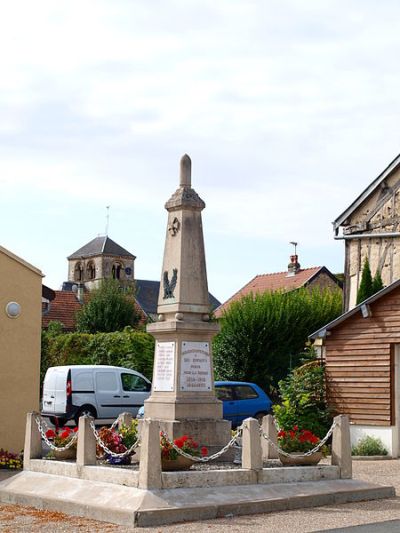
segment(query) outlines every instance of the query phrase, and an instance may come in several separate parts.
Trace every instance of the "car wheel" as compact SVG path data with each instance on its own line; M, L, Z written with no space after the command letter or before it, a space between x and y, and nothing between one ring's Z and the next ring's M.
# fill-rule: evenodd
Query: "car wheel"
M97 414L95 408L91 406L82 406L77 412L74 417L74 420L77 426L79 423L79 418L82 416L89 416L95 418L97 417Z
M254 417L259 423L261 426L262 422L262 421L265 415L266 417L267 413L265 412L261 412L257 413Z

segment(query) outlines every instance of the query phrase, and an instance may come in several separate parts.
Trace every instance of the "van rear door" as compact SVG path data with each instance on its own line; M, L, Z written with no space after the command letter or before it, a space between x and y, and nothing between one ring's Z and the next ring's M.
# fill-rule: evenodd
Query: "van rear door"
M68 369L64 367L52 367L47 370L45 377L43 389L43 413L49 414L60 415L66 413L66 405L67 401L66 394L67 379Z

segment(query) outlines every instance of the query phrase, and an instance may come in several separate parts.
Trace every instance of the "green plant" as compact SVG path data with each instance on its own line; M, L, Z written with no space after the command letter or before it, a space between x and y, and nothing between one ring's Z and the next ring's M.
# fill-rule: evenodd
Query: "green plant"
M291 372L287 378L279 382L279 388L281 399L281 403L273 406L273 411L279 426L282 430L288 431L295 426L306 428L321 438L325 435L330 426L332 421L332 417L326 403L325 382L325 368L317 361L311 361L295 369Z
M122 440L122 444L128 449L137 441L138 435L138 421L134 418L129 426L123 424L119 427L118 432Z
M352 456L368 456L383 455L385 456L389 453L379 438L367 435L359 440L356 445L352 446Z
M109 332L120 331L126 326L132 326L137 325L140 319L140 315L136 307L133 292L121 292L118 280L109 279L102 281L99 287L91 292L89 300L76 315L77 331L86 333Z
M251 294L231 304L220 321L222 330L215 338L213 344L214 364L217 380L234 380L255 382L271 395L281 379L288 375L288 370L298 365L309 334L335 318L341 313L342 305L341 290L309 290L304 288L286 293L280 292L267 292L260 294Z
M382 279L381 274L379 270L377 270L373 279L372 287L373 293L374 294L378 292L385 287L384 286Z
M373 289L373 282L370 268L367 256L364 261L362 272L361 279L357 294L357 304L358 304L365 300L374 294Z

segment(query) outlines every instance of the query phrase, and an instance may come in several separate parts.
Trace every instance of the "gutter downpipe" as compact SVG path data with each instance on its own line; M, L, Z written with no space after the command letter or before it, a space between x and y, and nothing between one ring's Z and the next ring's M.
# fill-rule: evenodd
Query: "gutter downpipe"
M335 235L334 238L336 240L349 240L353 239L372 238L389 238L400 237L400 232L390 232L386 233L377 233L361 234L345 235L339 236Z

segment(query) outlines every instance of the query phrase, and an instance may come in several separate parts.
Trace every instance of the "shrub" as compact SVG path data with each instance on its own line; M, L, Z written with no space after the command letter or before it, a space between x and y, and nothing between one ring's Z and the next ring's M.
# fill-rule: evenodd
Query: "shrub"
M18 454L10 452L1 448L0 451L0 469L22 469L23 465L23 460L22 453Z
M221 332L215 337L213 345L214 363L217 379L228 380L250 381L256 383L271 394L277 386L279 381L287 375L289 369L298 365L306 341L309 334L338 316L341 312L341 291L315 290L311 291L303 288L289 293L277 292L267 292L260 294L251 294L231 304L221 320Z
M365 436L358 441L357 444L352 447L352 456L369 456L382 455L386 456L388 453L380 438L369 436Z
M42 336L41 381L42 383L48 367L53 366L83 364L100 364L120 366L133 369L151 378L154 354L154 337L142 331L136 331L127 326L122 332L89 334L83 333L69 333L53 336L43 331Z
M300 367L293 370L287 378L279 382L279 387L281 398L281 404L273 405L273 411L280 428L285 431L289 431L295 426L302 428L306 428L317 436L321 438L325 435L331 424L332 420L331 414L327 407L325 389L325 368L317 361L311 361Z

